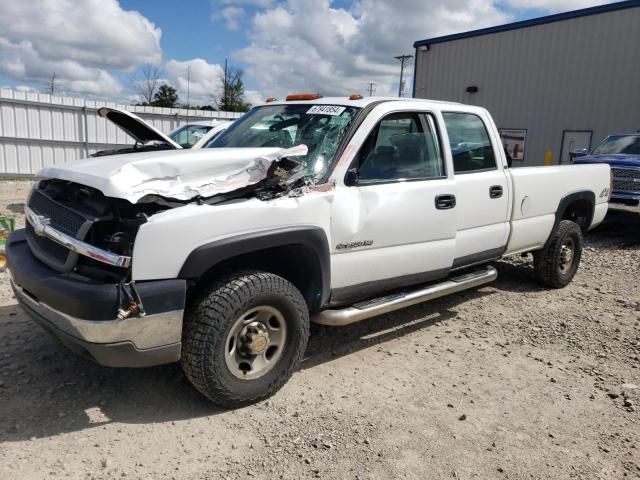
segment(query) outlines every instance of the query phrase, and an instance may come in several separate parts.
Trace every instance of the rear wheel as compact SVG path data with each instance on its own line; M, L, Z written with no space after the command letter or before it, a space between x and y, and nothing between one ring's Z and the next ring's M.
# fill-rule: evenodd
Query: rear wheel
M306 304L300 292L289 282L283 278L267 272L252 271L238 273L222 279L209 287L186 313L183 337L183 349L181 362L185 373L193 385L213 402L226 407L236 407L256 402L270 396L282 387L299 365L306 347L309 331L309 317Z
M534 270L539 281L545 285L554 288L561 288L569 284L577 272L581 257L583 246L582 232L580 226L571 220L562 220L553 232L545 247L541 250L534 252Z

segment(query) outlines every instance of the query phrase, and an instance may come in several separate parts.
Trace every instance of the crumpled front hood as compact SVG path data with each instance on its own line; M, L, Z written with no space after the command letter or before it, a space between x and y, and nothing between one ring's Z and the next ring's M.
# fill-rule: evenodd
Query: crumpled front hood
M118 155L80 160L66 164L46 167L39 172L39 177L66 180L98 189L106 196L125 199L132 203L136 203L145 196L152 195L184 201L199 197L208 197L229 192L255 184L266 178L271 164L287 157L307 155L307 148L304 144L289 149L267 148L256 148L204 149L193 151L184 151L147 152L134 155Z

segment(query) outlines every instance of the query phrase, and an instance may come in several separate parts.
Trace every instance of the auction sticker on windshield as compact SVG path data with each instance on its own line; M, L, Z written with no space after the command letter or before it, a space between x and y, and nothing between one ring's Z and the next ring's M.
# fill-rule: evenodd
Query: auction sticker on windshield
M347 108L343 106L323 105L315 105L309 109L306 113L309 114L317 114L337 116L343 113Z

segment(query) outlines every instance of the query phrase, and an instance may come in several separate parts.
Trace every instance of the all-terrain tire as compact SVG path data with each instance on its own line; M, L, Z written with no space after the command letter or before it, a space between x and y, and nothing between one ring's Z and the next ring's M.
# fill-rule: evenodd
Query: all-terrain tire
M305 351L309 335L309 314L304 298L296 287L282 277L270 273L258 271L243 271L222 278L208 287L186 311L183 331L181 365L188 379L198 390L213 402L224 407L233 408L257 402L272 395L282 387L298 367ZM281 355L272 368L261 377L249 380L237 378L230 370L225 360L228 337L233 326L244 312L263 305L272 306L280 311L286 323L287 335Z
M561 220L553 232L544 248L534 252L534 268L537 279L543 284L552 288L562 288L569 284L577 272L583 250L583 240L581 228L577 223L569 220ZM566 248L572 250L570 261L567 261L568 255Z

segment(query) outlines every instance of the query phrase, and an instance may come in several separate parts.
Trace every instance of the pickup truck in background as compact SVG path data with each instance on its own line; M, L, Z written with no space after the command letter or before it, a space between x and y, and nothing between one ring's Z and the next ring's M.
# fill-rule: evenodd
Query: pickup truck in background
M490 282L498 276L490 261L532 251L537 279L552 288L562 288L573 279L581 259L583 232L601 223L607 212L610 182L609 166L600 164L509 169L498 131L489 113L481 107L416 99L380 98L324 98L316 94L300 94L253 108L217 138L209 148L186 152L156 151L89 159L43 169L26 205L27 228L11 234L6 252L16 298L29 315L71 348L107 366L140 367L180 361L189 380L209 399L224 406L238 406L264 399L278 390L298 367L307 346L310 321L332 326L345 325Z
M612 177L612 190L609 206L610 210L640 213L640 132L611 134L603 140L590 154L585 151L579 151L574 154L574 164L590 164L605 163L611 167Z

